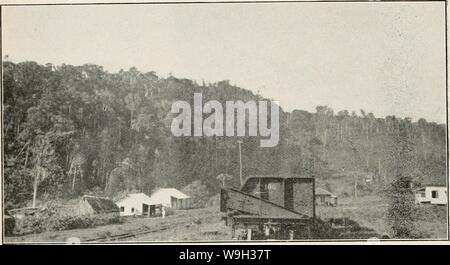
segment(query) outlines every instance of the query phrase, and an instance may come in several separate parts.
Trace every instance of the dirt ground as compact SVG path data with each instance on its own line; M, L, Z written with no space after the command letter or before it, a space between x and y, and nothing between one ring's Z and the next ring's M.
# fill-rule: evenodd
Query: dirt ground
M381 235L386 235L392 238L392 233L386 217L389 205L383 198L376 196L364 196L356 199L349 197L339 199L338 207L330 207L320 206L316 207L316 216L322 219L342 217L347 217L355 221L361 225L373 229ZM446 239L448 227L446 217L447 215L446 206L425 205L421 206L417 206L419 211L422 212L416 221L414 229L423 239Z
M46 242L65 243L69 241L88 243L103 242L167 242L194 241L198 242L215 241L231 241L231 228L226 226L223 219L224 213L219 212L218 206L207 208L175 211L175 213L164 218L156 217L151 218L137 217L125 217L120 224L108 225L92 228L50 232L5 238L5 242L13 243ZM362 225L373 229L380 234L390 235L389 227L385 217L388 205L381 199L377 197L364 197L357 200L350 198L340 200L338 207L316 207L316 215L323 220L329 218L348 217ZM417 229L425 233L426 237L437 239L446 237L447 230L446 219L447 214L445 209L425 207L423 217L417 221ZM436 215L436 210L443 212L438 216L431 218L430 215Z
M128 217L124 218L121 224L108 225L92 228L50 232L11 237L6 237L4 242L15 243L26 243L31 242L35 243L44 242L63 243L80 241L88 243L117 241L128 242L157 241L161 242L168 241L192 241L231 240L231 229L225 225L225 221L222 218L223 214L218 211L217 207L209 208L185 210L178 210L172 215L166 216L165 218L157 217L152 218L136 217ZM130 238L130 234L136 235Z

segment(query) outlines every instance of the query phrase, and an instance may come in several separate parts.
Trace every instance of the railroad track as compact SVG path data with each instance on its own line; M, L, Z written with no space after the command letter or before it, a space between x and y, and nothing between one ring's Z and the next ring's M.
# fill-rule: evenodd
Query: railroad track
M165 223L151 228L146 229L138 228L140 229L130 230L122 233L110 235L106 235L93 238L89 238L81 241L84 242L100 242L117 241L125 239L133 238L141 235L158 232L167 230L171 228L174 228L181 225L190 225L192 224L192 220L182 220L174 222L173 222L169 224Z
M100 242L117 241L129 238L132 238L140 235L167 230L172 227L174 227L177 225L165 225L161 226L157 227L159 228L145 229L146 230L139 229L125 232L125 233L116 234L112 235L107 235L93 238L89 238L82 241L85 242Z

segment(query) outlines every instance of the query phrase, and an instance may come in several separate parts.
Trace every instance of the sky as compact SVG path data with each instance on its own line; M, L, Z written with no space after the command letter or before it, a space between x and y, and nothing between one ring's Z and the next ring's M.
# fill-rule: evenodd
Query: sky
M159 76L166 77L170 74L176 77L209 82L228 80L233 84L278 101L284 110L300 109L314 112L317 105L327 105L337 112L342 109L371 112L377 117L392 115L445 123L446 119L445 62L445 2L413 2L391 3L370 2L366 3L288 3L266 4L189 4L165 5L38 6L2 7L2 54L14 62L31 61L42 63L79 65L89 63L101 65L111 73L134 66L141 71L155 71Z

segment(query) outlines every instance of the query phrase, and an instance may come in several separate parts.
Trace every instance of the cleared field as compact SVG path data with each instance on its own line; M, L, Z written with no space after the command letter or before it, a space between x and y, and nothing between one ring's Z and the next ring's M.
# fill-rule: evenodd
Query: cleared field
M79 229L54 232L47 232L14 237L6 237L4 241L12 243L39 242L66 242L70 238L77 238L82 242L90 243L119 241L126 242L147 242L154 241L158 242L189 241L231 241L231 228L226 226L219 209L215 206L201 209L179 210L165 218L152 218L130 217L124 218L121 224L108 225L85 229ZM390 230L385 217L388 207L387 203L381 198L373 196L367 196L356 199L352 198L342 198L337 207L327 207L317 206L316 210L317 216L323 220L330 218L347 217L362 225L373 229L380 234L390 235ZM427 205L419 206L419 215L416 224L416 229L427 238L445 238L447 234L446 207Z
M356 199L351 197L347 198L339 198L338 206L334 207L322 206L316 206L316 216L323 220L331 218L347 217L357 222L361 225L374 229L377 233L389 235L389 231L385 217L388 206L383 200L378 197L372 196L367 196Z
M128 217L123 219L123 223L119 224L101 226L87 229L78 229L54 232L47 232L14 237L6 237L4 241L12 243L39 242L66 242L70 238L77 238L82 242L89 242L128 241L189 241L230 240L231 236L230 230L221 219L222 214L215 208L206 208L202 209L182 210L176 211L174 215L166 216L166 218L152 218Z
M392 238L392 234L386 216L388 209L388 204L383 198L376 196L364 196L356 199L352 197L342 198L339 199L339 205L335 207L316 206L316 214L319 218L323 219L341 217L347 217L359 223L359 224L373 229L380 234L387 235ZM425 205L417 205L417 219L415 222L415 228L417 232L423 239L445 239L447 236L447 206Z

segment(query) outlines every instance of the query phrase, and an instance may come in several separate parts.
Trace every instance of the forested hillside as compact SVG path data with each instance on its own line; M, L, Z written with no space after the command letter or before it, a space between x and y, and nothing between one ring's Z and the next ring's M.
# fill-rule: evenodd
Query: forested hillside
M218 175L223 173L233 176L229 184L239 185L239 162L237 137L174 137L169 129L173 116L170 112L172 102L176 100L192 101L194 92L201 92L205 101L213 99L223 102L227 100L262 100L261 96L223 81L211 84L199 84L190 80L172 77L160 78L153 72L143 73L134 68L112 74L95 65L40 65L34 62L13 63L3 62L3 144L5 203L7 208L23 206L31 201L34 195L41 200L57 198L73 198L89 192L104 193L111 196L126 190L149 192L156 187L168 186L180 188L200 179L213 193L219 190ZM415 181L415 185L438 182L445 183L446 165L446 126L423 120L416 121L392 116L378 117L364 111L335 111L325 106L318 106L315 113L295 109L292 113L280 111L280 144L272 148L261 148L258 137L242 137L243 175L285 173L313 175L325 184L328 180L346 185L350 178L362 185L369 175L380 189L397 175L399 152L408 154L408 173Z

